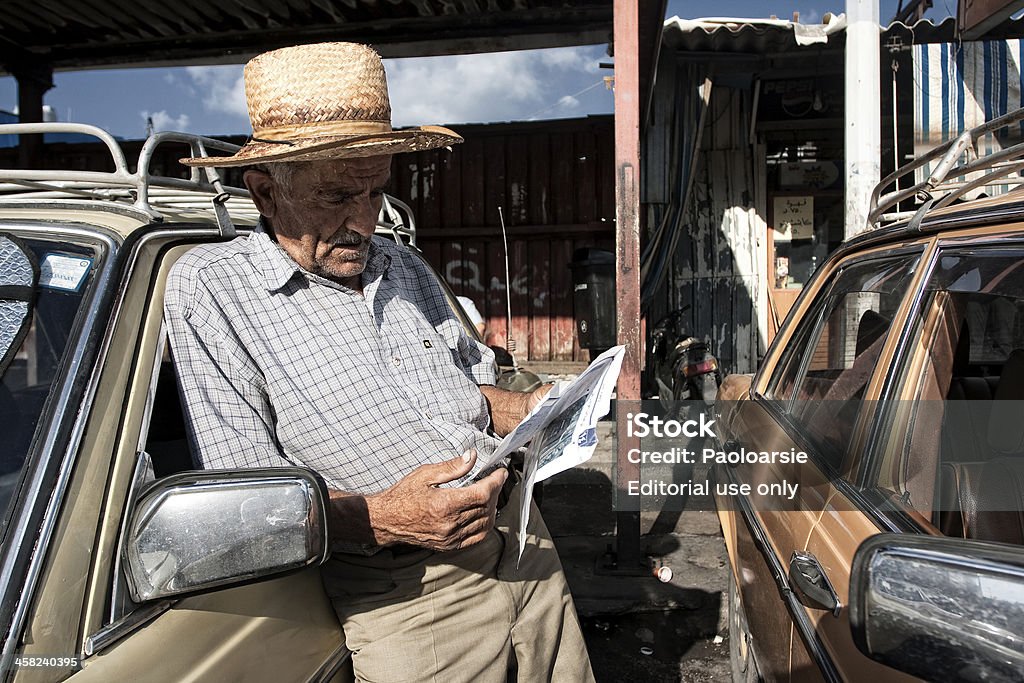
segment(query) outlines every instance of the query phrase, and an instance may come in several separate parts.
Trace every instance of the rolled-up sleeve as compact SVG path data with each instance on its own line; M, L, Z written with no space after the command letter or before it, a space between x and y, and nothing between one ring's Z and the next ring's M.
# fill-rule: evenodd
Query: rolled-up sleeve
M463 365L468 375L478 385L492 385L496 384L495 367L495 356L493 351L487 346L466 334L463 334L463 338L460 342L460 349Z

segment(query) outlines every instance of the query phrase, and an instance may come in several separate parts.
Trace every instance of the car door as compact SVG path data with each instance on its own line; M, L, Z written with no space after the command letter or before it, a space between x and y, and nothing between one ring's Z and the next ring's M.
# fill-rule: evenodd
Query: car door
M71 678L77 681L173 681L196 680L241 681L308 681L345 680L348 655L343 636L315 568L247 585L238 585L180 599L133 605L119 563L124 530L140 488L152 477L147 450L154 451L155 472L165 474L191 466L175 389L164 351L162 304L167 272L174 261L197 242L216 238L216 230L180 228L151 230L137 240L123 259L124 278L96 372L97 388L88 405L81 448L70 476L68 493L57 524L56 540L44 566L19 654L23 657L60 654L77 658L81 665ZM70 671L66 668L19 668L16 680L62 680Z
M915 297L899 354L895 355L879 388L876 416L852 485L836 487L806 549L817 556L839 594L846 600L854 551L864 540L880 531L964 538L1020 544L1024 541L1018 472L1024 472L1020 392L1024 374L1024 247L1017 236L997 234L979 237L964 233L939 240L925 270L927 277ZM812 614L817 630L835 653L842 674L849 678L878 670L878 665L858 651L851 634L847 610L834 618ZM948 596L931 595L922 587L921 602L943 605ZM899 673L876 671L879 676L911 680Z
M735 560L741 598L761 675L770 680L838 680L838 671L828 642L815 627L815 614L825 608L807 606L798 585L816 570L817 559L803 555L835 489L835 482L849 476L850 457L862 439L865 400L870 396L872 381L890 340L891 325L903 315L905 296L916 277L923 246L908 245L871 251L834 262L805 295L754 382L752 400L740 402L730 423L730 448L759 452L807 453L808 463L773 461L737 465L725 474L735 485L748 484L751 493L732 497L738 515Z

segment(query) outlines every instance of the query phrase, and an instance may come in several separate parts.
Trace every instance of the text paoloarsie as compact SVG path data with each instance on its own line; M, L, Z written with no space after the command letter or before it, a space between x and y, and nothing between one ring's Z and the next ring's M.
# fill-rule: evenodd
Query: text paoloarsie
M809 460L806 452L793 449L785 451L752 451L742 448L730 451L721 451L710 448L704 448L699 452L683 448L674 447L663 451L650 451L638 449L630 449L627 453L628 462L636 464L725 464L729 465L748 464L805 464Z

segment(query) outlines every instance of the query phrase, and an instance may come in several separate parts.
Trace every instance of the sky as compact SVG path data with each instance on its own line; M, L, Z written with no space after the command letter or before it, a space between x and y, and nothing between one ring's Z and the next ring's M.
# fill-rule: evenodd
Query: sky
M452 124L563 118L609 113L613 111L613 94L604 80L613 72L598 65L613 61L606 55L606 44L555 49L385 60L395 126ZM58 120L91 123L127 139L145 137L149 118L156 130L177 130L210 135L251 133L245 106L242 65L61 72L54 75L55 87L46 93L45 104L53 108ZM798 11L802 23L818 23L826 12L843 12L844 0L669 0L666 15L690 19L702 17L791 18ZM16 85L12 77L0 77L0 109L13 112L17 103ZM938 0L925 17L937 20L954 13L956 0ZM880 0L880 20L886 25L896 12L898 0ZM422 86L432 84L428 92Z

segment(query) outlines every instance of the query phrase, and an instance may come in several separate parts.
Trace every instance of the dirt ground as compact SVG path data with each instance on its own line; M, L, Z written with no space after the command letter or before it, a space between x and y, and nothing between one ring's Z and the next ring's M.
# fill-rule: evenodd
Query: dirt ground
M730 680L727 619L727 559L717 517L709 500L689 499L681 512L654 508L640 514L641 546L651 562L672 568L672 581L663 584L647 569L646 575L626 576L607 573L607 554L615 542L616 515L612 503L612 471L614 460L614 425L608 421L600 423L598 451L591 461L542 483L541 508L559 550L586 637L595 674L598 682L651 681L717 682Z

